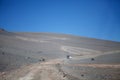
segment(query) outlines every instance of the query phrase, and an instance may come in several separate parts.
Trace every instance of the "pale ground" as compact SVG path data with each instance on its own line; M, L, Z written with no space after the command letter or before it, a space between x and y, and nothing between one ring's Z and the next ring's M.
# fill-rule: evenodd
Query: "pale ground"
M1 75L0 80L71 80L68 78L70 78L67 73L62 70L61 65L68 66L72 66L77 67L75 66L80 67L86 67L101 68L116 68L120 69L120 65L116 65L104 64L76 64L72 65L64 63L64 60L66 59L54 59L56 60L51 60L46 62L38 63L25 66L23 66L19 69L12 71L8 73L1 73ZM75 79L74 77L72 80Z
M109 41L99 40L88 38L74 36L68 35L55 34L43 33L18 33L0 32L0 80L120 80L119 73L120 75L120 43L118 42L113 42ZM67 60L66 56L69 55L73 58ZM45 61L41 61L44 57ZM93 59L93 60L90 59L94 58Z
M57 65L61 64L61 60L51 60L51 61L39 63L28 65L30 66L24 66L17 70L13 71L10 73L3 76L3 79L2 76L0 80L63 80L63 79L67 80L67 78L62 76L64 76L64 73L59 71L60 70L56 68L56 64Z

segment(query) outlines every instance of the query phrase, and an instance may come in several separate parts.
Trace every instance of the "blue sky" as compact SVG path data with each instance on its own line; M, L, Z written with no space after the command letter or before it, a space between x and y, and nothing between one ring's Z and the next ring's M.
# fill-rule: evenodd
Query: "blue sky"
M120 43L120 0L0 0L0 27L4 28L9 31L34 32L49 32L60 33L71 34L76 35L89 37L101 39L116 41L119 41Z

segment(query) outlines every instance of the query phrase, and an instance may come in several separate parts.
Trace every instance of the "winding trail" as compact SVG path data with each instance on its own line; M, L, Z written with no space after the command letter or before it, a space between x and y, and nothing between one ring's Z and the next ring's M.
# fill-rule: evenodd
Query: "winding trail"
M14 71L7 76L6 75L6 79L5 80L69 80L69 78L67 77L63 77L66 75L70 75L65 73L67 72L64 72L64 70L62 70L60 66L72 66L76 67L74 66L82 67L86 67L101 68L120 68L120 67L119 63L118 65L102 64L68 64L63 61L66 59L53 59L55 60L46 61L48 62L37 63L22 67L22 68L14 72ZM4 79L0 79L0 80L4 80ZM77 80L79 80L78 78Z
M39 76L35 77L35 76L39 74L40 74L40 80L61 80L62 78L62 74L60 74L60 72L55 68L55 64L61 63L61 60L57 59L53 60L51 60L47 62L39 63L36 64L30 67L32 68L30 69L31 71L24 76L19 78L18 80L34 80L32 79L38 80L37 77Z
M38 63L33 65L28 68L29 69L28 73L23 76L19 77L19 79L17 80L62 80L66 77L62 77L64 76L63 72L58 71L61 69L57 69L59 68L55 66L58 64L62 64L63 63L63 59L54 59L56 60L51 60L46 62ZM67 80L67 79L68 78L64 79Z
M93 64L95 63L91 64L71 64L67 63L67 59L68 60L70 59L59 58L61 59L55 59L47 61L40 62L33 64L21 67L20 69L16 70L11 73L7 75L6 74L5 80L69 80L69 78L64 75L68 75L70 74L68 74L62 70L60 66L71 66L76 67L74 66L82 67L86 67L101 68L120 68L120 64ZM67 46L62 46L61 50L62 48L62 50L70 53L71 54L83 54L83 56L80 56L84 58L84 59L87 58L98 56L100 55L99 53L101 52L93 50L92 50L80 48L73 47ZM0 80L4 80L5 79L0 79ZM71 76L73 77L75 76L70 75ZM81 51L82 49L83 53ZM76 57L77 56L73 57L76 58ZM83 58L78 58L81 59ZM75 79L78 80L80 79ZM94 55L95 54L97 55Z

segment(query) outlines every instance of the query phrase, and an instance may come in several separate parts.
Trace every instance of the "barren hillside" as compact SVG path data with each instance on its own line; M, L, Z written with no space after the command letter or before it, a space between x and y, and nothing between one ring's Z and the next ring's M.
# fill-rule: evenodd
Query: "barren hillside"
M120 80L120 75L119 77L120 71L120 42L114 42L105 40L101 40L95 39L76 36L63 34L47 33L42 33L16 32L8 32L4 30L0 30L0 80Z

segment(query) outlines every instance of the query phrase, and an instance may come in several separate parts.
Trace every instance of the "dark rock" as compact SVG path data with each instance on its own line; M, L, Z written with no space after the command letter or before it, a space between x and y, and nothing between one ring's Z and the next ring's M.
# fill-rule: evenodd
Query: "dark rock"
M63 74L63 77L66 77L67 75L68 74Z
M42 60L43 61L45 61L44 57Z
M67 57L67 59L73 58L69 55L65 56Z
M81 74L82 77L84 77L84 74Z
M26 59L30 59L30 57L26 57Z
M91 61L94 61L96 59L92 58L91 57Z
M2 55L5 55L5 52L2 52Z

